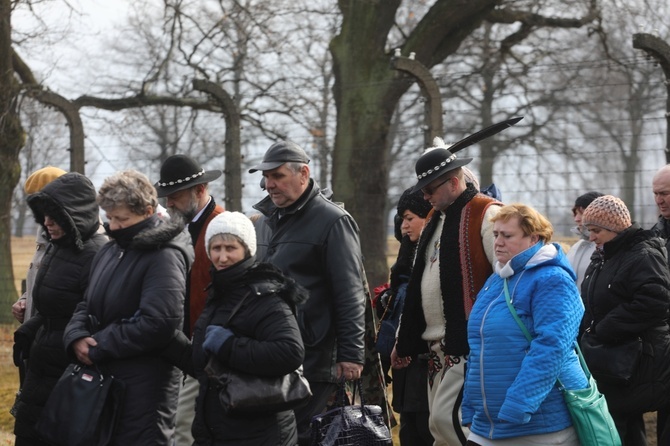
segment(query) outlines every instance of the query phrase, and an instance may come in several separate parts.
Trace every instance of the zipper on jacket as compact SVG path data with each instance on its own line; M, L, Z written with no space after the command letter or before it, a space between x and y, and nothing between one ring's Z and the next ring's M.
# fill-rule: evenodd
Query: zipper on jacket
M586 298L587 303L589 307L591 314L591 320L588 328L584 331L591 331L591 330L595 324L595 312L593 306L593 296L595 285L596 280L604 264L604 258L601 258L597 265L595 266L593 271L590 276L587 277L589 280L588 292Z
M490 425L489 434L489 439L492 439L495 425L488 409L484 380L484 337L483 330L484 324L490 309L500 298L502 295L502 291L497 298L490 303L482 317L480 328L481 350L479 362L480 370L480 391L482 395L482 400L483 408Z

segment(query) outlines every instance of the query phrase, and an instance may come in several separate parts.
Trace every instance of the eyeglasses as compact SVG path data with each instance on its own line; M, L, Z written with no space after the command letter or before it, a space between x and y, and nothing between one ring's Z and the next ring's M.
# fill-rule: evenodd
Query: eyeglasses
M455 177L450 177L432 187L427 186L422 188L421 189L422 193L426 194L427 195L433 195L439 187L440 187L444 184L449 181Z

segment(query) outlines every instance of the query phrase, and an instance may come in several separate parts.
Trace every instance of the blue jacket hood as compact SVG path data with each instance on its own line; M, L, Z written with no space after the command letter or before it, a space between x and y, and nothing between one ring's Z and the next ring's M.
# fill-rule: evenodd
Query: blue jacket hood
M508 278L525 269L529 269L542 266L557 266L563 269L576 281L576 275L560 245L556 243L545 244L541 240L539 242L514 256L506 265L496 261L495 268L495 272L503 278Z

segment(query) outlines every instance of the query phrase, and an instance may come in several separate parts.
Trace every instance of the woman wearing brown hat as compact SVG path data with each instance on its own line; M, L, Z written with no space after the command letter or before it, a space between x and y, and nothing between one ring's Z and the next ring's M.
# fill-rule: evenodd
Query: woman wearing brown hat
M590 231L590 240L596 243L596 250L582 283L581 292L585 307L585 314L581 326L582 335L580 344L588 365L607 401L624 446L647 445L643 414L667 405L670 388L670 329L667 321L670 304L670 276L663 242L650 231L642 229L631 221L630 213L624 203L617 197L606 195L595 199L584 211L581 223Z

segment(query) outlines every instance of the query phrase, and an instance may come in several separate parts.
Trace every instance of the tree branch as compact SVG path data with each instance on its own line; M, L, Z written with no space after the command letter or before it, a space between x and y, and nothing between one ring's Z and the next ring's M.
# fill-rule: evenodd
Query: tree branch
M179 107L189 107L198 110L205 110L219 113L222 111L220 106L212 101L192 98L182 98L163 96L159 96L138 94L134 96L114 99L97 97L85 95L74 100L73 102L78 108L85 107L92 107L112 111L149 106L163 105Z

